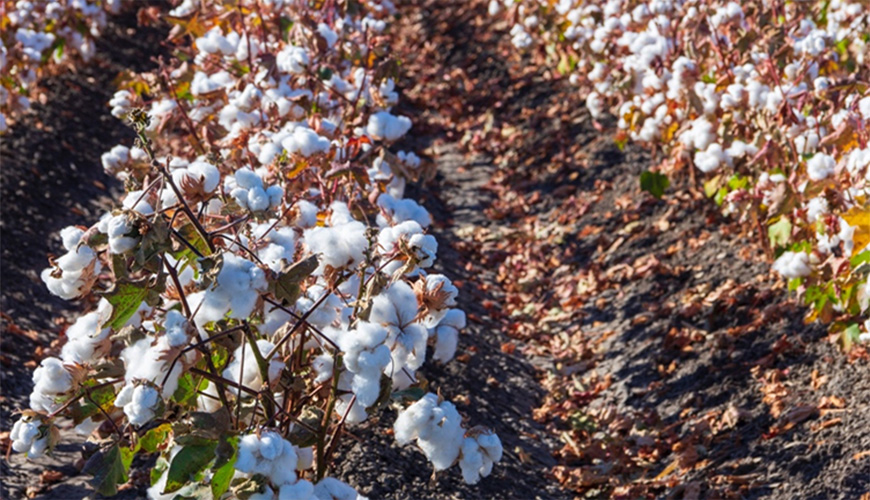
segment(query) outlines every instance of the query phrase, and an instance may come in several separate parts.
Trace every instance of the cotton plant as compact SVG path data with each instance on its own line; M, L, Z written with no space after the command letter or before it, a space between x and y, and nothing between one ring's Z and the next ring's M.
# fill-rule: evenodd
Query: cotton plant
M33 101L47 96L39 88L38 82L41 78L92 61L96 55L95 40L99 38L106 27L108 15L121 13L125 0L85 0L79 1L29 0L8 3L4 11L4 28L0 36L0 71L5 76L0 83L0 135L29 110Z
M410 150L397 150L397 143L411 130L411 120L393 110L399 98L394 79L376 70L389 48L395 7L390 1L370 2L352 11L243 0L238 6L214 2L180 2L171 9L179 24L202 23L173 39L185 60L171 58L161 76L136 75L111 98L112 113L128 121L138 137L134 144L110 147L101 160L106 171L124 182L126 193L92 225L67 228L61 234L64 252L41 275L50 292L69 300L81 300L88 310L66 328L61 347L35 369L31 406L16 424L13 449L36 456L52 451L60 425L93 437L99 449L87 468L125 471L112 479L96 473L94 486L101 495L114 495L130 465L116 457L159 453L148 498L201 497L363 499L352 487L330 476L342 430L369 421L375 426L385 407L402 409L430 384L418 374L430 358L444 364L454 357L465 320L459 291L446 276L430 273L437 256L437 241L429 231L433 218L419 203L403 198L405 183L422 177L421 159ZM469 483L487 475L499 457L489 431L463 431L455 407L450 414L452 449L434 465L440 471L457 459ZM146 94L137 81L155 82ZM353 53L376 62L363 64Z
M504 2L493 0L489 6L490 15L505 17L512 26L505 42L547 64L560 61L553 74L562 74L586 96L586 106L593 120L604 122L605 115L615 115L616 139L620 145L630 141L653 146L666 156L658 169L665 174L689 170L704 183L704 191L729 215L741 221L762 221L757 236L774 258L773 271L790 280L790 287L814 307L811 317L831 318L834 311L852 311L847 322L863 332L854 291L865 284L866 241L860 229L854 234L844 227L859 227L866 216L870 159L866 154L870 100L867 88L843 83L868 78L866 35L870 21L864 4L852 1L791 3L779 9L771 3L718 0L705 3L645 0L592 2L581 0ZM843 337L844 347L853 342ZM838 289L832 296L824 290ZM770 51L774 44L783 50Z

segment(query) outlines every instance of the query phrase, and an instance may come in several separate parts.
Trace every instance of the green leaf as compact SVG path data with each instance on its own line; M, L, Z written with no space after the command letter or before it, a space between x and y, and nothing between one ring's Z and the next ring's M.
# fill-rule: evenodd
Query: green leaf
M119 331L138 309L148 293L147 277L139 280L133 281L125 280L116 282L112 289L102 295L113 307L112 314L109 319L102 327L110 327Z
M865 250L853 256L850 260L851 267L854 269L862 265L863 264L870 263L870 251Z
M197 392L197 382L190 373L185 373L178 379L178 386L172 397L177 403L182 404L186 403L196 396ZM199 379L199 390L204 390L208 383L208 381L204 379Z
M237 454L238 436L234 436L227 439L222 439L217 449L217 458L213 470L213 475L211 481L211 487L213 498L218 499L228 490L235 471L234 465L237 459Z
M704 182L704 190L705 194L708 198L712 198L718 191L721 180L721 175L718 175Z
M787 245L791 237L792 229L792 225L789 219L785 217L781 217L778 221L772 224L768 228L768 233L770 242L772 246L779 246L781 247Z
M269 290L278 300L284 304L294 304L301 294L300 284L316 270L319 264L317 255L313 255L305 259L292 264L284 266L275 280L269 283Z
M198 445L184 446L171 461L167 475L166 485L162 494L171 493L177 491L189 483L199 480L199 476L215 457L215 450L217 446L217 440Z
M660 199L670 184L669 180L666 175L656 172L649 171L647 170L640 174L640 184L641 190L648 192L658 199Z
M848 352L851 350L853 344L859 341L860 336L861 332L858 324L853 323L846 328L842 333L842 341L844 350Z
M83 468L83 472L93 476L91 483L97 492L104 496L112 496L116 494L118 485L126 483L128 479L127 471L129 467L129 462L132 458L127 459L127 453L122 453L118 444L114 444L106 450L101 450L92 455Z
M78 403L73 405L70 409L70 417L77 425L88 418L100 413L100 407L110 413L113 409L115 395L114 388L110 385L90 391L90 398L93 402L85 398L81 398ZM88 389L83 387L82 392Z
M164 423L157 427L151 429L142 436L139 441L139 447L147 453L153 453L157 451L160 446L166 442L172 429L170 423Z

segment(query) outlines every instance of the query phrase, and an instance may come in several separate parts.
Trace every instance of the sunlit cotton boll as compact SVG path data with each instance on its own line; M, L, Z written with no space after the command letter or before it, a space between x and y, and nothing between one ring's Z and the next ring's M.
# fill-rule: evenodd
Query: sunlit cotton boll
M331 227L315 227L304 231L304 242L311 253L320 255L320 264L316 273L322 275L327 265L337 269L347 267L354 267L363 260L365 252L368 246L368 241L366 237L366 225L356 220Z
M52 294L67 300L77 298L89 292L95 281L101 269L101 265L94 250L85 245L78 246L83 231L73 227L68 227L62 231L61 236L64 242L64 247L69 251L55 261L55 267L44 269L40 277Z
M385 111L381 111L371 115L365 128L365 133L376 140L380 140L393 141L401 137L409 131L411 127L411 121L408 117L402 116L395 116Z
M294 129L293 134L284 139L281 144L288 153L293 154L298 154L306 158L316 153L325 152L329 150L331 143L329 139L318 135L315 131L309 128L300 126Z
M45 424L39 419L34 417L22 417L20 420L16 421L8 437L12 442L12 449L17 452L23 452L27 454L28 458L34 459L43 456L49 447L49 436L47 433L41 437L40 427Z
M497 436L491 432L484 431L474 436L465 437L461 446L459 463L464 481L468 484L477 484L481 477L486 477L491 473L494 463L499 462L503 454L502 444Z
M122 408L129 421L132 425L139 426L146 424L156 416L156 409L160 400L160 395L156 388L145 384L129 384L124 386L117 396L114 403L116 407Z
M223 265L217 277L215 288L192 294L187 298L191 309L194 313L194 320L199 328L208 323L220 320L229 312L229 317L235 319L247 319L252 313L259 297L259 292L265 291L266 287L265 272L252 262L226 251L223 255Z
M399 413L394 426L394 434L398 443L402 446L416 439L417 444L437 471L443 470L451 466L459 456L465 430L461 426L461 418L453 404L447 401L438 403L438 397L434 394L430 393Z
M36 411L50 413L60 408L61 404L57 402L58 398L71 390L73 385L72 376L59 358L50 357L43 360L33 373L33 378L34 387L30 396L30 408Z
M111 328L101 328L101 325L107 321L111 315L111 307L103 298L99 310L81 316L66 330L67 342L61 350L61 358L66 365L76 363L83 364L93 362L104 347L108 347L106 341L111 331Z
M231 361L223 372L224 377L257 392L263 388L264 383L255 354L248 342L235 350ZM277 355L268 363L267 375L269 379L269 385L278 378L284 365ZM275 346L267 340L261 339L256 342L260 355L264 358ZM239 395L240 389L234 387L230 390L235 394Z
M836 166L836 161L829 155L822 153L817 153L807 161L807 173L811 180L816 181L823 180L833 174Z
M788 279L798 278L808 276L811 272L809 265L809 255L803 252L798 252L786 251L773 263L773 270Z

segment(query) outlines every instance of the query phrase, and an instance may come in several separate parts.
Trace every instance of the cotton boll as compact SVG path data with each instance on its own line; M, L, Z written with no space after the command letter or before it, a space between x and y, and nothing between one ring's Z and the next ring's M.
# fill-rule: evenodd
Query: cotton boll
M365 133L374 139L379 140L393 141L406 134L411 127L411 121L408 117L402 116L395 116L385 111L381 111L371 115L365 128Z
M726 155L719 143L713 143L708 146L706 150L697 152L694 157L695 166L704 173L708 173L717 169L722 165L727 163L730 167L731 161L730 156Z
M334 356L327 354L321 354L312 359L312 368L316 374L315 383L319 384L328 380L333 376L334 362Z
M61 358L64 363L69 364L77 363L82 364L93 362L98 354L106 344L111 328L100 328L101 320L101 314L98 310L79 317L66 331L67 343L62 347Z
M807 204L807 220L811 223L815 223L823 215L829 212L829 208L828 201L822 197L817 197L810 200Z
M233 354L233 358L222 373L224 377L252 390L257 391L261 390L264 384L255 355L249 343L245 342L243 346L238 347ZM268 367L269 384L273 383L279 376L284 366L283 362L276 357L269 362ZM260 354L264 357L274 348L274 344L266 340L262 339L256 342ZM241 391L234 386L231 391L238 396Z
M814 181L818 181L823 180L833 174L836 166L836 161L829 155L822 153L817 153L807 161L807 172L810 179Z
M435 394L430 393L400 413L394 425L394 434L399 444L404 445L414 439L437 471L446 469L455 462L459 455L464 433L461 424L461 418L452 403L445 401L439 404Z
M296 127L292 135L283 140L281 144L288 153L300 155L307 158L314 154L328 151L331 145L329 139L319 136L316 132L309 128L305 127Z
M423 234L423 230L419 223L411 220L389 227L384 227L378 234L378 244L383 255L391 255L402 250L403 245L414 252L413 256L417 259L419 267L424 268L430 267L434 262L437 251L437 242L433 236ZM386 273L392 273L401 267L401 262L395 262L383 268Z
M392 351L393 370L394 380L403 367L412 370L418 369L425 360L426 341L428 337L428 333L424 327L415 321L417 314L417 306L416 297L411 287L407 283L400 281L392 284L384 291L373 299L369 320L373 323L379 323L387 329L388 335L385 343Z
M109 251L113 254L123 254L133 249L139 242L138 238L130 235L135 235L133 222L128 214L122 214L112 216L107 222L106 233L109 239Z
M61 230L60 235L64 248L68 251L74 250L81 240L81 238L85 233L83 230L75 226L68 226Z
M729 158L734 159L742 158L746 156L754 156L758 152L758 148L754 145L745 143L739 140L735 140L728 149L725 150L725 154L727 154Z
M337 269L348 267L354 267L362 261L368 246L368 240L366 236L366 226L358 221L354 221L332 227L314 227L304 231L304 242L311 253L321 255L320 264L315 274L322 275L327 265Z
M786 251L773 263L773 270L788 279L798 278L808 276L811 272L809 265L809 255L803 252L798 252Z
M34 386L30 396L30 408L36 411L51 413L62 406L56 402L59 397L71 391L73 387L73 377L58 358L50 357L43 360L34 372L32 378Z
M433 359L445 363L454 358L458 342L458 332L466 326L466 315L462 310L456 309L450 309L446 313L433 329L432 332L436 339L435 351L433 355Z
M307 51L303 48L288 44L276 55L276 64L279 70L291 74L301 74L305 72L305 68L309 63L309 57Z
M503 449L500 441L496 435L489 431L484 431L474 436L464 438L461 449L459 463L464 481L468 484L477 484L481 477L485 477L490 474L494 463L499 462L503 454Z
M152 420L156 415L156 411L160 398L159 392L154 387L144 384L126 384L118 394L114 403L116 407L122 408L130 423L135 426L141 426Z
M427 228L431 223L431 217L427 210L415 201L410 199L397 199L387 193L383 193L378 197L377 204L381 211L377 218L378 226L383 227L389 225L394 225L409 221L415 221L421 228Z
M359 494L349 485L335 478L327 477L318 482L314 487L314 495L319 500L367 500L367 498Z
M713 130L713 125L705 117L701 117L694 120L690 123L690 128L680 134L679 140L683 145L700 150L704 150L715 141L715 134Z
M31 417L25 416L15 422L9 434L9 438L12 442L12 449L17 452L23 452L27 454L28 458L35 459L43 456L50 446L50 432L44 432L39 428L46 424L37 417Z
M55 261L55 267L44 269L40 276L51 293L64 299L69 300L80 297L88 293L94 284L101 269L101 265L95 252L90 247L83 245L77 248L73 245L66 254ZM75 240L74 233L68 232L64 238L64 244L71 243Z

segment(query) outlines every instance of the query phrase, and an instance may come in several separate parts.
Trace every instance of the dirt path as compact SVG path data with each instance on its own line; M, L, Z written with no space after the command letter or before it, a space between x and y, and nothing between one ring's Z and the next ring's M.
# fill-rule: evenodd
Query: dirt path
M553 451L559 464L554 470L562 484L588 497L751 498L859 498L870 490L870 364L860 348L848 357L826 339L826 328L802 321L806 312L769 271L769 265L746 224L721 218L717 208L680 178L664 202L638 191L638 175L652 163L648 155L635 147L619 152L610 137L594 129L575 90L564 82L545 78L507 45L503 26L493 25L482 2L418 1L414 2L406 42L418 59L405 65L414 106L404 111L416 115L415 130L436 139L430 153L438 162L440 195L452 216L440 230L461 252L471 284L486 290L487 328L499 327L503 341L540 368L538 378L549 391L540 407L523 412L521 421L539 420L560 443ZM526 478L510 476L519 485Z

